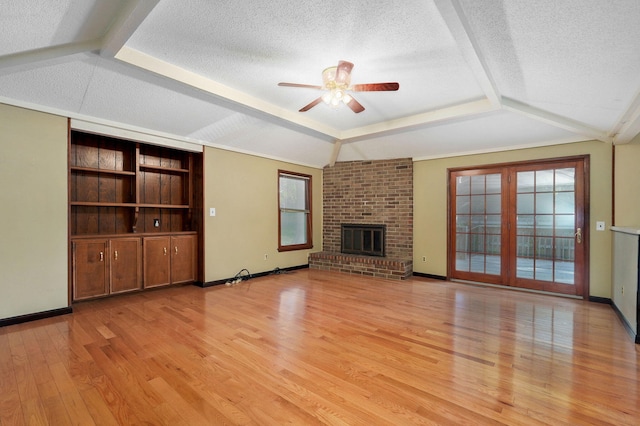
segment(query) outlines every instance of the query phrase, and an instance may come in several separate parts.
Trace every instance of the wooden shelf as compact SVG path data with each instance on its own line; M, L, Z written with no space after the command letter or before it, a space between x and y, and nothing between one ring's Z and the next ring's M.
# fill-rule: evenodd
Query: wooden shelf
M127 176L135 176L137 172L133 171L115 170L104 169L100 169L88 167L83 167L71 166L70 169L72 171L78 171L91 173L104 174L120 175Z
M145 208L176 209L187 209L191 207L188 205L182 205L160 204L139 204L135 207Z
M139 166L141 170L147 170L156 171L164 173L185 173L185 174L189 173L189 169L175 168L171 168L159 166L140 164Z
M188 205L160 204L147 204L125 203L98 202L97 202L71 201L70 204L72 206L78 206L101 207L113 207L148 208L171 209L187 209L191 207Z
M108 202L96 202L76 201L71 201L70 204L72 206L76 206L99 207L137 207L136 203L120 203L112 202L114 203Z

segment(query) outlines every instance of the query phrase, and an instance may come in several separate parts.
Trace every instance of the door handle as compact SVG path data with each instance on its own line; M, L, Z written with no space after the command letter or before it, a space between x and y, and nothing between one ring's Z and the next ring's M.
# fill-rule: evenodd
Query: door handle
M100 262L103 262L104 260L104 253L105 252L101 251L99 253L99 258Z
M163 251L163 252L166 257L167 253L167 248L165 247L164 246Z
M581 244L582 242L582 232L581 228L577 228L577 232L575 234L576 240L578 244Z

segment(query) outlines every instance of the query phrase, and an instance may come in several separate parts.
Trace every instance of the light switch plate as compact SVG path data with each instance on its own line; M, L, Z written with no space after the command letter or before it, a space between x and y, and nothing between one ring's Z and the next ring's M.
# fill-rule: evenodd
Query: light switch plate
M212 217L216 216L216 209L214 208L210 208L210 216Z
M597 221L596 224L596 230L599 231L604 231L605 229L605 222L603 221Z

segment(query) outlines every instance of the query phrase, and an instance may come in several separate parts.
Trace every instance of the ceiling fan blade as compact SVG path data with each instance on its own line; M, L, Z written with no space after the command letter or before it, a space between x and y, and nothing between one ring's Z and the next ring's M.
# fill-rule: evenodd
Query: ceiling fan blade
M281 82L277 84L279 85L278 86L290 87L307 88L322 90L322 86L314 85L303 84L293 83Z
M335 82L338 84L344 83L348 81L351 71L354 65L353 63L346 61L339 61L336 72Z
M397 91L399 88L399 83L395 82L387 82L383 83L357 84L350 87L350 90L357 92L368 91Z
M315 106L321 102L322 102L322 98L320 97L319 97L299 110L299 112L303 112L307 111Z
M359 113L365 110L365 108L357 101L352 97L351 96L351 100L347 103L347 106L355 113Z

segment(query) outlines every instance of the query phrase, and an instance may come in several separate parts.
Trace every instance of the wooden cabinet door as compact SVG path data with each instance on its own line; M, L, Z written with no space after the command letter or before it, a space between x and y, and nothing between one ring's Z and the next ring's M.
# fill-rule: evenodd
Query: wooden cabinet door
M170 236L159 236L157 237L145 237L143 241L144 265L144 288L147 288L168 285L171 283L170 273L171 253Z
M195 263L196 257L196 236L194 235L171 236L171 246L172 250L171 255L171 280L174 284L179 283L195 281L196 269Z
M110 254L111 276L110 291L112 294L136 290L140 289L142 284L142 250L141 239L138 237L120 238L110 240Z
M109 270L108 241L105 238L95 240L83 240L73 241L72 246L72 270L73 300L79 300L106 295L108 294Z

